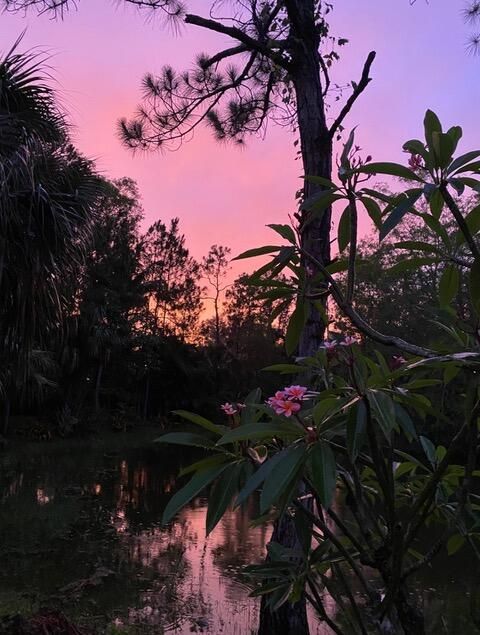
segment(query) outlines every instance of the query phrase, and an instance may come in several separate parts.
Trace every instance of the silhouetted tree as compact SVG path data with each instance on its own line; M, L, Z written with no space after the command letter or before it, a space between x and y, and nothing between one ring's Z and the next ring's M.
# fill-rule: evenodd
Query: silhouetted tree
M145 305L141 321L145 330L156 335L174 335L184 340L194 333L202 307L201 300L201 289L199 283L201 275L200 266L190 255L185 245L185 237L179 233L179 218L173 218L168 226L161 221L155 222L142 238L142 254L141 258L145 288Z
M178 26L183 24L226 36L232 45L212 55L199 54L193 71L177 71L166 65L158 75L146 74L143 83L144 97L133 120L121 119L119 126L120 134L127 145L134 148L178 147L182 142L191 138L196 128L204 124L210 127L219 140L233 140L241 144L249 134L264 134L269 120L292 127L298 132L304 174L330 179L332 163L332 144L353 105L370 81L369 73L375 54L370 52L358 83L353 82L350 96L331 123L327 125L326 106L331 85L329 68L339 55L331 45L343 45L347 40L331 38L327 18L333 4L320 0L237 0L228 4L214 0L205 3L206 17L188 12L187 3L182 0L124 0L127 4L158 11ZM302 208L299 214L302 247L325 263L330 263L330 234L331 212L328 196L319 210L319 201L315 212ZM320 314L312 309L300 342L299 354L309 355L316 351L323 337L324 326ZM3 0L4 5L11 10L28 7L59 12L79 3L66 0ZM306 181L302 198L310 200L324 188L320 182ZM307 286L313 286L313 279L307 281Z
M114 352L120 353L132 345L132 337L140 308L144 301L144 288L140 260L139 225L143 217L138 189L135 182L126 177L112 182L105 182L104 192L96 207L96 215L91 245L86 256L85 263L78 281L78 293L72 308L77 317L78 327L75 345L77 362L77 374L84 381L92 371L90 366L95 365L93 376L95 410L99 411L100 403L99 398L105 367ZM72 387L78 393L78 384Z
M222 294L229 286L226 282L226 277L229 270L229 257L231 253L231 248L213 244L208 253L203 259L201 267L203 276L207 281L210 288L209 292L213 294L204 298L213 301L214 313L215 342L218 347L221 343L221 330L220 303Z
M54 339L61 337L65 317L66 301L62 294L62 280L70 273L79 271L85 247L91 232L95 203L101 191L100 179L95 175L92 163L80 155L69 142L66 119L56 103L56 97L45 78L44 60L40 53L19 53L17 44L0 59L0 291L2 299L0 310L0 333L2 368L0 381L4 402L6 423L12 397L21 397L31 383L28 379L31 369L38 366L30 358L34 349L38 361L38 350Z

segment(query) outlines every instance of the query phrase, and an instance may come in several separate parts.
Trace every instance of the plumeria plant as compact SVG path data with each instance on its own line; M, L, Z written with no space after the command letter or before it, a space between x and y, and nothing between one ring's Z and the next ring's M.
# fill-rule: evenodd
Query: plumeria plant
M480 498L476 493L480 411L480 205L463 216L455 199L467 188L480 193L480 151L453 157L462 132L458 126L444 132L436 115L428 110L425 119L425 142L411 140L403 147L410 155L409 165L361 162L352 132L338 161L338 185L323 178L311 177L325 189L303 204L313 219L335 202L347 203L338 227L339 257L325 265L304 250L300 239L301 228L284 225L271 226L289 244L257 248L242 254L240 258L272 253L272 259L251 277L254 284L265 284L266 292L295 304L286 335L287 352L293 355L312 307L321 311L328 326L327 297L350 320L351 333L332 333L314 355L264 369L298 379L266 398L256 389L240 404L224 403L217 423L183 410L176 414L198 427L199 432L173 432L161 437L160 442L203 447L208 454L183 472L192 475L188 483L172 497L163 514L167 523L189 501L210 485L206 530L210 533L230 506L241 506L252 496L259 496L259 523L288 517L295 523L299 544L290 550L272 541L267 562L247 568L254 585L253 595L267 597L271 610L305 597L334 633L425 633L425 615L409 591L413 575L431 565L442 551L453 557L461 550L469 550L474 557L480 557ZM438 303L443 307L445 339L435 349L422 342L409 342L375 329L356 312L355 303L358 220L361 208L371 217L382 241L408 213L427 225L442 238L441 248L425 243L404 242L406 270L436 261L442 269ZM454 382L461 397L454 421L431 396L433 391L446 388ZM387 195L369 185L372 175L395 176L412 185L399 194ZM449 442L438 446L425 431L440 421L449 432ZM443 227L453 219L459 229L452 240ZM286 267L291 274L291 281L274 282ZM419 211L415 206L423 196L428 203L428 211ZM470 294L460 313L459 306L467 286ZM331 614L329 596L335 600L337 611ZM343 284L335 274L346 271ZM471 614L471 621L479 624L480 616ZM371 347L377 342L384 353Z

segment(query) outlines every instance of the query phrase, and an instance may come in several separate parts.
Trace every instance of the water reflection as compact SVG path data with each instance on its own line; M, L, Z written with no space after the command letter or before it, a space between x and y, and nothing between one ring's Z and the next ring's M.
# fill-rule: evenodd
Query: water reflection
M121 629L122 625L140 625L146 633L170 632L181 635L192 632L246 634L255 632L258 616L257 601L248 598L248 591L237 576L243 564L263 558L269 531L263 527L252 530L248 524L254 509L228 512L208 539L205 534L206 500L198 497L168 528L160 525L161 512L171 492L176 486L175 477L179 469L178 460L152 446L149 439L141 448L115 449L89 445L82 448L64 443L24 448L20 454L1 457L0 522L1 532L0 609L2 613L24 609L26 595L33 609L44 603L58 605L100 632L109 624ZM105 616L103 625L98 622L98 615Z
M172 491L177 487L175 474L191 457L177 458L172 451L153 446L151 432L143 437L125 435L103 442L38 444L0 458L0 614L39 608L43 604L57 606L94 632L103 633L109 628L138 627L140 633L172 633L184 635L194 632L231 635L248 635L255 633L258 620L258 602L250 598L238 574L244 564L263 560L270 531L265 527L250 528L250 521L256 510L252 507L227 513L208 539L205 534L206 499L199 497L167 528L160 525L161 513ZM429 611L430 632L474 633L468 613L468 589L451 583L452 573L441 580L427 574L420 583L425 604ZM312 635L326 635L330 632L312 617ZM339 608L327 600L329 612L334 616ZM439 605L438 590L446 599L446 605Z

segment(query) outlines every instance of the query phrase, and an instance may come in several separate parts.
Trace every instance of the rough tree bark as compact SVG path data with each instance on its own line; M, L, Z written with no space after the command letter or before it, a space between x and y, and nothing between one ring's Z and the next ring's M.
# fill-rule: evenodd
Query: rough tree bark
M292 79L294 86L297 105L297 118L304 175L331 177L332 155L332 145L326 121L319 55L320 37L315 24L314 0L285 0L291 25L290 36L293 56L292 61ZM262 600L259 635L308 635L309 631L305 597L294 605L286 603L273 614L266 605L266 601ZM322 216L308 224L302 232L301 237L302 247L325 264L330 263L330 236L331 210L327 210ZM324 324L318 311L311 311L301 337L299 347L299 356L309 356L315 353L324 338ZM271 540L285 547L296 549L300 548L297 534L293 521L285 516L275 523ZM303 198L307 199L317 191L319 187L305 181ZM305 219L300 214L300 222Z
M293 79L297 104L297 116L304 176L320 176L330 179L332 166L332 144L329 130L326 123L325 106L322 84L319 52L320 38L315 23L313 0L287 0L286 4L291 22L291 36L293 40ZM330 236L331 210L327 209L323 215L309 223L301 233L302 247L310 253L314 254L324 264L330 263ZM300 340L299 349L299 356L309 356L316 352L324 336L324 324L318 311L312 311L308 319ZM304 188L305 201L318 190L319 186L306 181ZM306 217L303 213L301 221Z

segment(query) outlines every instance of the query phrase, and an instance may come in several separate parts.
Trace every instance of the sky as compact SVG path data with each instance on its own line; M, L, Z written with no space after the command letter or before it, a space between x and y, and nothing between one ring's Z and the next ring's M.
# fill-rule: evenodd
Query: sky
M295 158L294 139L289 130L270 124L265 139L250 139L245 148L217 144L208 130L197 131L195 138L177 151L134 155L122 146L115 133L118 118L131 115L139 102L141 77L148 71L156 72L166 63L183 70L191 67L197 52L213 52L230 44L228 38L190 26L177 35L148 14L111 0L78 0L78 10L67 13L62 20L54 20L48 15L0 13L0 51L6 51L25 28L23 48L40 46L48 50L58 92L72 122L74 142L83 153L96 160L97 168L109 178L129 176L138 182L145 210L145 227L156 220L178 216L192 254L200 259L213 243L231 246L234 253L273 241L267 223L288 222L288 215L295 211L294 193L300 186L301 165ZM371 73L372 81L345 122L347 130L357 125L357 138L365 155L370 154L374 160L406 160L401 150L404 140L421 137L423 114L428 107L436 111L446 125L462 125L467 141L459 148L480 148L480 128L478 120L480 58L469 55L466 49L469 27L464 24L461 13L464 0L419 0L411 7L409 0L336 0L331 20L332 34L349 39L349 45L341 48L341 59L332 72L332 80L341 85L359 79L365 58L371 49L378 53ZM189 9L206 16L210 0L190 0ZM328 116L333 118L337 106L333 104ZM363 232L368 232L368 222L363 222Z

